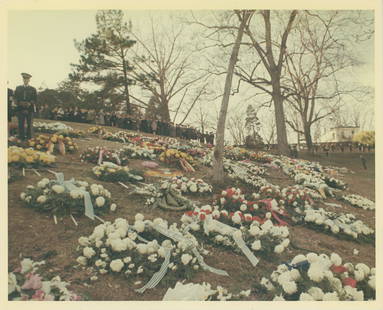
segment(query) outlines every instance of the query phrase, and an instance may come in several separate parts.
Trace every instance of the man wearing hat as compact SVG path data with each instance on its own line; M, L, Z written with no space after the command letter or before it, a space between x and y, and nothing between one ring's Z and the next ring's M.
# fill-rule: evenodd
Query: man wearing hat
M29 85L31 75L27 73L22 73L23 85L17 86L14 94L14 98L17 108L16 108L18 120L19 137L21 140L30 139L32 136L32 128L33 114L36 110L37 92L35 88ZM25 133L25 122L27 122L27 130Z

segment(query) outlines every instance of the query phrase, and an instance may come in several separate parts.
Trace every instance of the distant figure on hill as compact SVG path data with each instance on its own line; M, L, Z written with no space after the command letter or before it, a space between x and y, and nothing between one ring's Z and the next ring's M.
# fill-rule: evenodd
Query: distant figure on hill
M360 158L364 169L367 170L366 160L364 156L360 155Z

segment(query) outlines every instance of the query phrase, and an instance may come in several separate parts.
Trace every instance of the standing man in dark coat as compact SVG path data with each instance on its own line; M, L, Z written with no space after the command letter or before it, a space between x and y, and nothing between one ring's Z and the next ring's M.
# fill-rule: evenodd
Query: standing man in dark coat
M17 110L19 137L22 140L30 139L32 136L32 129L33 115L36 111L37 93L36 89L28 84L32 75L26 73L22 73L23 81L23 85L17 86L14 94L14 98ZM25 121L27 124L27 130L25 134Z
M12 104L14 94L12 89L8 88L7 91L7 97L8 115L8 133L9 137L11 133L11 125L13 113L13 109Z

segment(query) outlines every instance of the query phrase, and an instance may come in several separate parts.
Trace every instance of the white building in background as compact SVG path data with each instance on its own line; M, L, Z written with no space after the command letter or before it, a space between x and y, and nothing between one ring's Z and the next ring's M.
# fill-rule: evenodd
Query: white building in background
M351 142L354 135L360 131L360 127L350 126L338 126L340 127L335 127L330 129L324 134L321 136L318 142L324 143L331 142Z

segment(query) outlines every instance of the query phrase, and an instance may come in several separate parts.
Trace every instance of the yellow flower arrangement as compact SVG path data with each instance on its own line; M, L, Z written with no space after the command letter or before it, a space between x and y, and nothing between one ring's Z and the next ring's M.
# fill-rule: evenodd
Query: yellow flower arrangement
M66 151L72 153L77 150L77 144L69 137L64 137L63 135L53 134L52 136L46 135L40 135L35 138L29 140L28 145L38 150L45 151L52 153L56 145L58 145L58 149L61 154L64 155Z
M55 156L51 155L31 149L24 149L16 146L12 146L8 148L8 162L10 165L21 166L26 166L31 165L29 166L49 165L55 162Z

